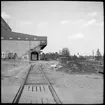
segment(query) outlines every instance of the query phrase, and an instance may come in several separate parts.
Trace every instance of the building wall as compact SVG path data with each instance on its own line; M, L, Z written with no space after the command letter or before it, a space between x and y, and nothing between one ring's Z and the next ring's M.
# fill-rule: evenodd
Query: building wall
M11 40L1 40L1 52L12 52L17 53L18 57L21 57L22 56L30 50L28 49L34 49L32 48L36 47L40 45L40 41L31 41L33 42L25 41Z

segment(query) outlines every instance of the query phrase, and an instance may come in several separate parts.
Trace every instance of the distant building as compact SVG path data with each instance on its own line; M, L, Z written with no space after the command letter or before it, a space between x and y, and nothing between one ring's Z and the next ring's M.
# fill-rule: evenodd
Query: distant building
M2 59L5 58L5 52L1 52L1 57Z
M40 59L40 54L41 50L42 50L46 47L47 43L47 37L45 36L37 36L26 34L14 32L12 32L12 30L9 26L4 20L1 16L1 52L7 52L5 51L13 52L17 53L17 54L20 59L21 56L23 60L23 58L25 59L32 60L36 60ZM4 57L5 53L4 55L1 56Z
M93 56L85 56L86 60L95 61L95 57Z
M62 65L67 63L68 59L67 57L60 57L59 60L59 64L63 64Z
M5 52L1 52L1 58L3 59L8 58L8 54Z
M27 54L23 56L22 57L23 60L28 60L29 58L28 54Z

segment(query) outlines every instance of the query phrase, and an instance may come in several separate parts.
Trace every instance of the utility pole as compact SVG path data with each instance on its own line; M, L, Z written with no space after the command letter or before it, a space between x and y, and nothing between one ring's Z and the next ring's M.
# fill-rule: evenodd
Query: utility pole
M15 67L15 54L14 56L14 69Z
M30 44L31 46L31 41L29 39L29 63L31 63L30 59L31 61L31 51Z
M14 69L15 67L15 63L16 57L16 53L14 53Z
M94 60L94 49L92 52L93 58Z

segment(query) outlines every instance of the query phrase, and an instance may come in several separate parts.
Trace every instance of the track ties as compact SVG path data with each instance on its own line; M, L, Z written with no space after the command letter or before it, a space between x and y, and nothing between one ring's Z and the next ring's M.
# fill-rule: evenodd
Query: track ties
M33 85L32 87L32 92L33 90Z
M43 85L43 89L45 92L45 87Z
M36 83L32 84L34 83L29 83L27 87L26 85L27 85L28 78L29 79L30 71L32 72L32 70L34 66L35 65L31 65L31 66L28 72L27 73L25 78L15 97L14 98L12 103L18 103L20 99L20 103L21 102L20 98L23 97L23 102L24 102L24 98L26 98L25 101L28 103L43 103L41 104L46 103L55 103L60 104L62 103L59 98L50 81L49 78L48 78L43 70L42 65L41 66L40 70L38 70L38 72L40 71L42 76L40 76L41 78L44 77L45 81L42 81L42 83ZM50 91L52 96L51 95L52 99L51 100L48 93L48 97L46 94L48 92L47 89ZM26 95L26 94L28 95L27 91L29 91L29 95L28 97L26 96L21 96L22 94ZM29 96L33 96L31 100L31 98L30 97L28 101L28 98ZM38 96L38 98L36 98L34 97L36 96L34 95ZM24 90L26 93L23 92L23 88ZM36 99L34 99L33 101L33 97L34 98ZM48 88L46 87L47 85L48 87ZM43 95L41 96L41 93ZM44 98L40 98L42 97L43 97ZM25 86L25 90L24 88Z
M37 91L37 85L36 87L36 93Z
M41 93L41 86L39 86L40 90Z

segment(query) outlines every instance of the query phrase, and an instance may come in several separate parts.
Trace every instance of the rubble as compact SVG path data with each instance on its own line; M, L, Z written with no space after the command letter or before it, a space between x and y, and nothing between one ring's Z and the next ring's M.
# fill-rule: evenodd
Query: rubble
M55 71L62 71L68 73L96 73L100 71L101 69L101 72L103 68L101 67L99 67L98 69L96 65L89 64L81 63L75 61L71 61L69 62L64 65L62 65L64 66L59 68Z

